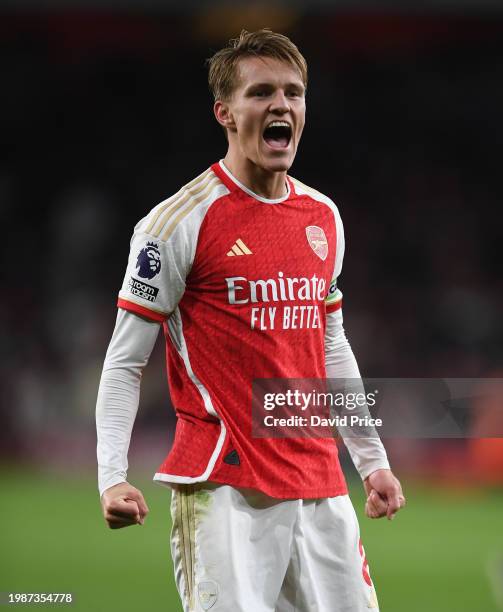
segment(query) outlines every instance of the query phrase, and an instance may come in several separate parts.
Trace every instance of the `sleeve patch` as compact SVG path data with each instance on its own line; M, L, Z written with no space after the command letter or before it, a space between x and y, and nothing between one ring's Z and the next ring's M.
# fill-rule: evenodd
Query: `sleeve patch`
M139 251L136 262L137 275L142 278L151 279L159 273L161 269L161 255L159 249L159 245L154 242L147 242L146 246Z
M141 281L132 276L131 276L128 282L128 289L131 294L150 302L155 302L158 294L159 289L158 288Z
M342 301L342 293L337 287L337 279L333 279L330 285L328 293L325 299L325 303L327 307L338 303Z
M181 298L185 289L185 281L187 266L186 254L184 248L182 235L173 236L168 243L153 239L150 235L135 231L131 240L128 262L122 286L119 292L119 298L146 309L147 313L152 312L161 313L162 318L154 320L165 320L168 315L163 313L172 313Z

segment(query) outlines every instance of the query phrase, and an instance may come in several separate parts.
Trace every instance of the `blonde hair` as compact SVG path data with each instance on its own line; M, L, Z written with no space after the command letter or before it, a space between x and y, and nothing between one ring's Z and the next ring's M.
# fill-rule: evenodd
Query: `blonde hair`
M305 87L307 87L307 62L297 47L288 37L274 32L269 29L262 29L255 32L250 32L243 30L238 38L231 39L226 47L215 53L207 62L209 69L208 83L215 100L228 101L237 85L237 68L239 61L243 58L256 56L273 58L288 63L298 69Z

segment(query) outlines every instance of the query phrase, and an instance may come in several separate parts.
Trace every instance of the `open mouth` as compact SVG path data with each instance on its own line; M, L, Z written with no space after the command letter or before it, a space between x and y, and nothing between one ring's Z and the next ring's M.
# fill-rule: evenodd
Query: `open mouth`
M287 122L281 121L272 121L265 129L263 133L263 137L265 141L271 148L278 149L284 149L288 147L291 137L292 132L291 127Z

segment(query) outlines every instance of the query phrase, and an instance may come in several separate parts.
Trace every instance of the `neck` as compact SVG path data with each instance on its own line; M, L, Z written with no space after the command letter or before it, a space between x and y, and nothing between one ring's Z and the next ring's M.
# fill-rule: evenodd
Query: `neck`
M229 151L223 161L227 169L244 185L253 192L258 195L267 199L279 199L287 194L286 179L287 171L282 171L276 172L264 169L255 164L247 158L238 158L232 155Z

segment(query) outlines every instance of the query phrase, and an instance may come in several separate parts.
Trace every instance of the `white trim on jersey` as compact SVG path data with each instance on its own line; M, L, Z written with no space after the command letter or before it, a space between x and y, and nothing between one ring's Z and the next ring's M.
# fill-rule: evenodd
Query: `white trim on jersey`
M235 184L247 194L261 202L268 204L276 204L286 201L290 196L290 187L288 181L286 181L286 185L287 191L286 195L276 199L269 199L259 195L254 192L241 183L230 171L224 164L223 159L218 162L220 166L225 173Z
M192 369L188 352L186 341L183 332L183 326L179 308L177 307L168 321L168 329L170 337L185 365L188 375L197 388L203 400L207 413L215 417L220 418L213 405L208 391L195 374Z
M163 483L180 483L187 484L206 481L210 475L214 467L224 443L226 435L226 427L213 405L210 395L206 387L202 383L194 372L191 365L186 342L183 332L183 326L180 312L178 306L168 321L168 333L178 353L182 359L189 377L201 395L206 411L211 415L219 419L221 428L218 440L204 472L199 476L192 477L169 474L157 472L153 480Z
M161 484L177 483L180 484L188 484L202 482L206 482L212 472L219 455L224 443L226 435L226 428L222 420L220 421L221 429L217 443L208 463L208 465L205 471L202 475L194 477L188 477L163 473L157 472L152 480Z

